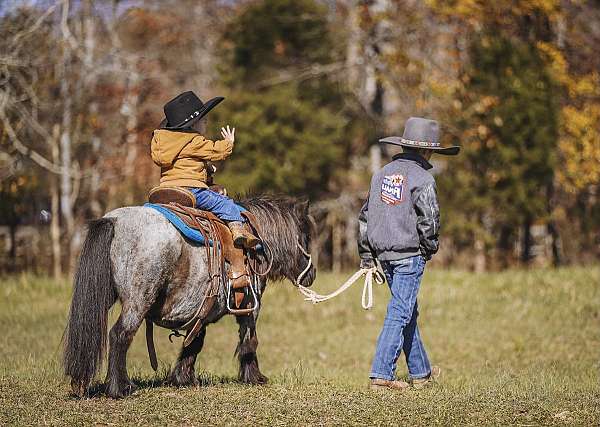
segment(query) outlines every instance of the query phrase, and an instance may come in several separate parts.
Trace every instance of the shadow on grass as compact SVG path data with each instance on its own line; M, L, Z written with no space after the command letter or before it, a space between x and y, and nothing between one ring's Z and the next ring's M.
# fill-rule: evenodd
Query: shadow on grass
M207 373L202 373L197 376L198 384L185 387L179 387L171 385L167 382L169 372L165 372L159 373L152 377L134 376L131 379L135 389L130 396L134 396L138 391L149 389L190 389L196 387L209 387L230 384L235 384L243 386L248 385L240 381L237 377L224 375L220 376ZM102 382L94 382L89 388L84 398L89 399L102 398L107 397L105 390L105 384ZM73 393L69 395L69 399L78 400L82 398Z

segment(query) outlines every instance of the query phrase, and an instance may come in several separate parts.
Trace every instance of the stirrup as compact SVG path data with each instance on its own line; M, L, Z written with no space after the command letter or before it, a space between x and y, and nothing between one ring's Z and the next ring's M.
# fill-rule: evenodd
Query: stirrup
M227 284L227 288L226 305L229 312L235 315L246 315L258 310L260 304L258 300L257 294L252 283L245 289L249 288L254 301L254 305L249 308L242 308L240 309L236 308L232 308L230 303L232 295L232 279L228 277Z

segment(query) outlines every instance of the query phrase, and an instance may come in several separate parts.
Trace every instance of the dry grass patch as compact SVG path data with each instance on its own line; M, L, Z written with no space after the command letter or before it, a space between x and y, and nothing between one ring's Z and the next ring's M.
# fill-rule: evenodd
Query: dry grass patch
M131 397L117 402L100 396L84 400L70 399L68 385L60 370L60 343L70 299L70 284L27 276L7 278L0 283L0 425L52 424L57 425L99 424L202 425L208 424L315 425L410 423L416 425L442 424L597 425L600 421L600 268L537 271L515 271L493 274L435 271L427 271L420 299L422 334L433 361L445 370L438 386L399 395L366 390L369 366L388 298L386 287L376 287L374 311L361 310L359 287L333 301L314 306L307 304L290 284L278 283L268 287L259 324L259 355L262 371L272 379L267 387L249 387L235 382L237 368L233 353L237 340L236 324L231 317L209 328L205 348L197 365L202 387L181 390L160 385L176 356L181 341L170 345L167 331L159 330L156 340L160 365L159 374L154 374L147 359L142 333L137 334L128 358L128 368L141 390ZM334 289L346 277L323 273L314 286L321 293Z

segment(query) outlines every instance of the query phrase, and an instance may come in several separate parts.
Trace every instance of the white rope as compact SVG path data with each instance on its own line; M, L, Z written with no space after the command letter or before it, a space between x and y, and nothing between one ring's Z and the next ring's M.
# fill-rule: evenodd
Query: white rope
M310 301L315 304L329 300L341 294L353 285L358 279L364 275L366 275L362 294L362 307L367 310L372 308L373 304L373 292L372 288L374 279L378 284L382 284L384 280L381 274L378 272L376 267L371 268L361 268L342 285L335 291L327 295L321 295L310 289L300 285L298 285L299 290L304 296L306 301Z
M308 258L307 266L305 268L299 275L295 281L296 286L301 287L301 282L304 277L312 267L312 256L305 251L300 245L298 245L302 251Z

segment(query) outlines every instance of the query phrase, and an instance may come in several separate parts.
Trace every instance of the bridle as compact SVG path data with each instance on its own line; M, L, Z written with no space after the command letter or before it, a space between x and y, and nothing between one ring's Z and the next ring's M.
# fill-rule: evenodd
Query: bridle
M311 254L306 251L299 242L295 242L300 250L308 259L308 260L307 264L305 268L299 275L296 279L294 283L297 286L301 286L301 282L312 266L313 266Z

